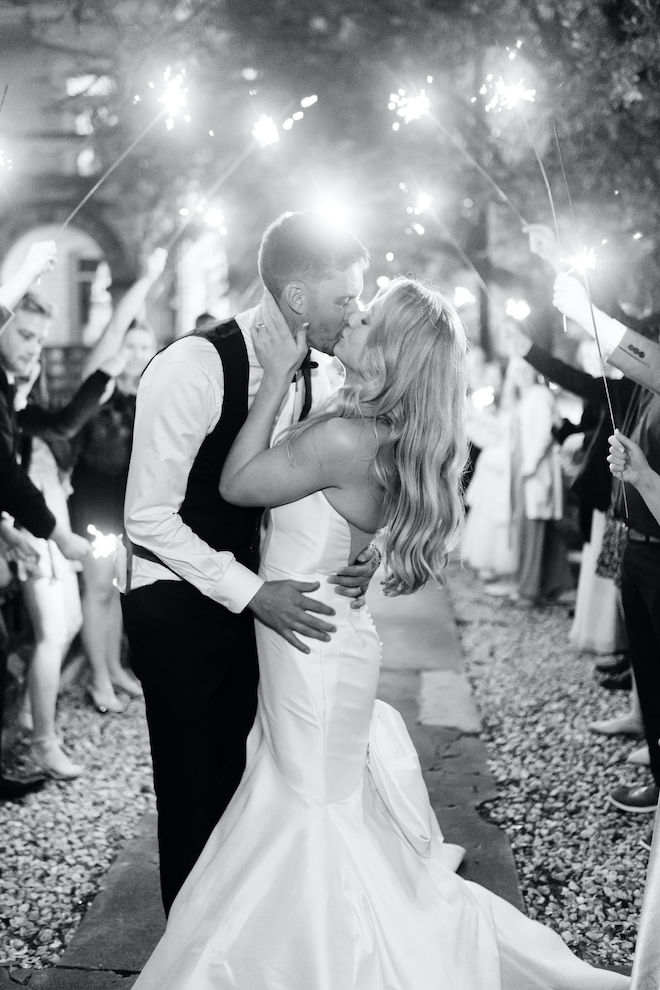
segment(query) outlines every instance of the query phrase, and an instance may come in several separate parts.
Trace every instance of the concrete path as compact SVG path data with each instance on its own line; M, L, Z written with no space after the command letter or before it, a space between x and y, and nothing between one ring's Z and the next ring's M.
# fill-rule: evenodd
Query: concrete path
M479 815L478 806L496 795L495 784L488 770L485 748L478 737L480 721L464 671L455 625L446 593L440 588L428 588L410 597L386 599L377 587L370 591L369 604L383 641L383 664L379 696L401 711L417 749L434 808L446 840L466 847L466 858L458 873L466 878L477 881L520 907L521 903L509 842L501 831ZM105 990L130 988L162 931L164 920L159 898L154 816L146 817L138 835L129 841L107 874L101 890L57 966L49 970L0 969L0 990L22 986L35 990Z

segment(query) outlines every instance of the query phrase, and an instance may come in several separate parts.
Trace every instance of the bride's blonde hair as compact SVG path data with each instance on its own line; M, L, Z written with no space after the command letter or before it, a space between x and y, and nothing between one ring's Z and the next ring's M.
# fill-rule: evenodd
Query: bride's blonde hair
M457 544L463 519L461 480L467 453L464 422L467 379L465 333L459 317L438 290L410 278L398 278L379 291L373 302L374 320L354 376L335 396L322 417L360 417L389 427L388 435L377 443L372 466L373 476L383 490L384 552L386 566L385 593L393 595L411 593L439 576L446 563L449 551Z

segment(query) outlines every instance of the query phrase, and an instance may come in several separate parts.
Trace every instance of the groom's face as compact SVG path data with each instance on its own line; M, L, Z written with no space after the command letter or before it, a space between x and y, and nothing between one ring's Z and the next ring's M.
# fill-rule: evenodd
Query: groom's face
M358 309L358 301L364 285L362 264L354 263L346 269L335 273L328 278L317 282L306 282L304 320L309 323L307 338L310 346L328 354L332 354L335 346L347 324L348 317Z

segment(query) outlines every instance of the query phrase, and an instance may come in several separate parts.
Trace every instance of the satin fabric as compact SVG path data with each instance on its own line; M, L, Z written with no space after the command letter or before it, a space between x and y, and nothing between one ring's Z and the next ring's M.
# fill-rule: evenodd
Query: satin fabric
M247 767L240 786L174 904L165 934L134 987L140 990L501 990L623 990L628 979L593 969L576 959L559 937L476 884L463 881L454 873L464 850L445 843L430 805L416 754L399 714L375 698L380 662L380 642L367 609L350 610L349 601L336 594L326 578L358 549L359 537L319 493L272 511L263 548L262 576L270 580L291 578L321 581L319 596L335 607L337 631L329 644L307 639L311 654L302 655L271 630L258 624L260 680L258 715L248 741Z

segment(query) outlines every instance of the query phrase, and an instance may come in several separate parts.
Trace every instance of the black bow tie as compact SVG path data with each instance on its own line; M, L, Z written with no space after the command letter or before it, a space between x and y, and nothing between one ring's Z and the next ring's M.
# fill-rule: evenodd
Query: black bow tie
M313 369L318 368L318 363L311 359L311 349L308 349L307 353L300 367L300 370Z
M299 419L302 420L306 418L311 408L312 400L311 370L318 367L318 363L311 360L311 352L309 349L300 367L303 378L305 393L301 413Z

